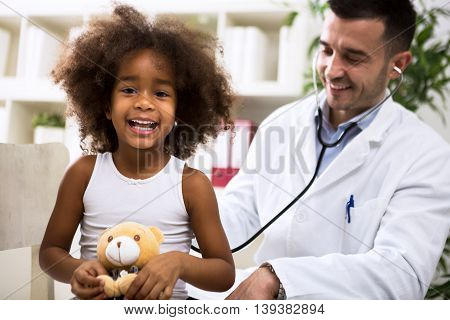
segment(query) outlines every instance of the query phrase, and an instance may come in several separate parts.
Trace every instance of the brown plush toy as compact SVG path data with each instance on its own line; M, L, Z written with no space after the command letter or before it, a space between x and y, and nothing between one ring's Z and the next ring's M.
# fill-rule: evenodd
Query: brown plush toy
M106 230L101 236L98 242L97 249L97 256L99 260L112 276L102 275L97 277L104 280L104 290L106 295L111 298L117 297L125 295L130 285L137 275L136 273L148 262L151 257L159 254L159 247L164 239L163 235L157 227L149 227L133 222L124 222Z

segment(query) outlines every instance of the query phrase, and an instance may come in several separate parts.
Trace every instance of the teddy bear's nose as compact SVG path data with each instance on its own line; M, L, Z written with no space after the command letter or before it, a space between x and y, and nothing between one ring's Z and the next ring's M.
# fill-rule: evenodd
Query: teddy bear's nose
M119 249L121 245L121 241L118 241L117 244L117 245Z

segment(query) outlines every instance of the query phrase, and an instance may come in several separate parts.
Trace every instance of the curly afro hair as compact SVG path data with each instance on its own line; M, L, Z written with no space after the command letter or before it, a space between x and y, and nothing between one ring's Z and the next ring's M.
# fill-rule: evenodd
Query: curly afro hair
M121 59L129 52L147 48L154 50L168 59L175 73L177 98L176 120L178 124L165 139L165 151L184 160L192 155L199 143L206 143L211 137L215 139L220 131L232 128L231 109L235 97L229 83L229 76L217 62L216 57L218 47L217 40L212 36L205 33L189 29L180 22L172 18L157 18L152 22L132 7L125 5L117 5L110 17L93 20L79 37L67 45L58 63L52 71L52 76L56 84L60 84L67 94L68 102L68 115L76 117L80 126L81 146L85 152L114 152L118 146L118 139L111 121L106 118L106 111L109 111L112 90Z

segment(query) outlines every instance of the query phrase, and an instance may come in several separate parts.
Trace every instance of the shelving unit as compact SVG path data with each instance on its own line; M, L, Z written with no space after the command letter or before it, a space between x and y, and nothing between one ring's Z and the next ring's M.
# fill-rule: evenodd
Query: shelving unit
M317 28L312 25L305 0L294 1L260 0L247 1L235 0L220 1L198 0L187 1L181 0L156 0L154 1L125 1L150 16L165 15L174 15L191 27L216 35L223 45L226 57L230 55L226 49L234 44L226 37L229 30L235 27L256 30L268 40L266 50L255 54L265 53L266 57L262 64L265 69L264 77L255 81L241 81L233 79L233 85L241 98L241 105L234 110L235 117L253 120L257 124L276 108L299 97L306 63L306 48ZM67 40L72 30L82 26L92 18L108 14L111 10L111 2L104 0L71 0L60 2L45 0L37 2L29 0L7 0L0 4L0 29L8 32L10 36L4 71L0 76L0 117L4 118L5 127L0 132L0 142L17 143L32 143L33 139L31 124L31 116L39 111L57 112L63 114L65 110L65 94L53 84L47 75L57 58L57 53L46 47L44 53L33 51L34 35L30 36L30 30L39 28L48 37L53 38L62 43ZM289 42L284 44L284 53L280 52L281 43L280 35L286 16L294 10L302 13L289 31ZM38 62L47 65L30 75L29 65L36 67L32 57L40 54L43 58ZM288 78L279 79L280 67L289 70ZM80 154L80 150L71 150L71 160ZM78 144L73 141L65 141L72 148L78 149Z

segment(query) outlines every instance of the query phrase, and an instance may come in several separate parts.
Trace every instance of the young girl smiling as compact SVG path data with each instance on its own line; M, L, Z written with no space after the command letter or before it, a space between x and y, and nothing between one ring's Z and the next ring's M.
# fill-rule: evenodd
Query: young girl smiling
M57 280L71 283L73 294L82 299L105 299L102 282L96 277L107 272L96 259L96 245L100 234L106 229L124 221L133 221L162 229L165 239L161 246L161 254L155 257L140 270L125 299L186 299L185 281L204 290L225 291L234 283L234 266L228 243L220 222L214 191L207 177L199 171L188 167L183 160L192 155L197 145L217 136L220 129L229 129L232 125L230 114L233 97L226 75L216 61L216 43L211 36L188 29L174 20L158 20L151 22L130 6L118 6L111 17L91 22L86 31L70 44L52 74L56 83L61 84L67 95L71 112L79 122L83 148L94 154L81 157L67 171L61 183L56 203L43 240L40 253L41 268ZM81 223L81 259L71 258L69 251L74 234ZM189 255L191 240L195 235L202 252L202 259Z

